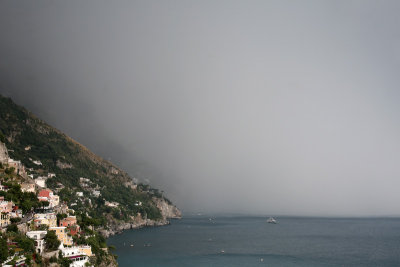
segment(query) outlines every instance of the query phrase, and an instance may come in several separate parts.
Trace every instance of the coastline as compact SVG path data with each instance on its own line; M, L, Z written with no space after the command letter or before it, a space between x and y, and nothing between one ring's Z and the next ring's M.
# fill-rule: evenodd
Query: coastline
M107 226L107 230L106 228L97 229L105 238L109 238L109 237L117 234L121 234L123 231L133 229L138 229L146 227L155 227L169 225L170 223L169 219L181 219L182 215L181 211L175 206L169 203L164 200L160 200L156 199L158 200L154 200L157 206L161 212L162 219L158 220L145 219L141 217L141 215L135 217L131 217L131 221L128 222L118 221L111 217L107 218L109 222Z
M99 232L106 238L108 238L115 235L123 233L126 230L138 229L146 227L156 227L168 225L171 224L169 220L165 219L158 221L147 219L139 223L137 222L121 222L117 224L111 224L113 225L108 228L110 229L98 229ZM181 219L179 218L172 218L175 219Z

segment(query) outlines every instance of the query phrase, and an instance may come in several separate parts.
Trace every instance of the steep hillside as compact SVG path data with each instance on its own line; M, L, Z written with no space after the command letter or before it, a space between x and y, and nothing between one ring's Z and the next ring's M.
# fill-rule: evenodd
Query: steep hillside
M73 209L87 214L96 225L105 227L110 226L109 221L125 223L140 219L145 223L165 221L166 215L174 217L180 217L180 211L172 206L171 202L163 197L158 190L142 184L134 184L128 174L109 162L96 155L85 147L58 130L50 126L25 109L15 104L11 99L0 96L0 141L4 142L9 150L10 157L17 160L21 160L24 165L30 169L30 173L35 177L54 172L55 176L46 180L47 187L57 191L62 200L73 204ZM78 196L75 192L83 192L83 196ZM173 212L164 212L165 207Z

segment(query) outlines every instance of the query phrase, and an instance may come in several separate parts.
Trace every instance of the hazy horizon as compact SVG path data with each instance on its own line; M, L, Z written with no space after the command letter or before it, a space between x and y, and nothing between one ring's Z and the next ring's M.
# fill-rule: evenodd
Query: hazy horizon
M110 160L131 175L160 189L184 212L324 216L399 216L400 189L400 104L399 77L400 58L399 1L166 1L69 1L57 2L41 0L33 2L25 1L1 1L0 6L0 57L0 93L9 97L104 158Z

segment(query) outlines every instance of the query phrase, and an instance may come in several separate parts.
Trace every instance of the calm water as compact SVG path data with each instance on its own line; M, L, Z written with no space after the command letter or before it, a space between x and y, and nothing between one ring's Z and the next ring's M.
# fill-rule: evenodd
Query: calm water
M278 218L278 225L268 224L265 217L219 217L213 218L197 216L172 221L170 226L127 231L109 239L108 243L115 246L120 267L131 266L400 266L400 219L383 219L377 218L367 219L297 218L286 217ZM134 243L134 247L129 246Z

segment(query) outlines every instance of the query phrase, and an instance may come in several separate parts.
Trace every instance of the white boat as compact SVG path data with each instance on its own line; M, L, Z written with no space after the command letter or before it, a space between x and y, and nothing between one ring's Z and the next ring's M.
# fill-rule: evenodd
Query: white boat
M267 223L277 224L277 221L272 217L271 217L267 219Z

